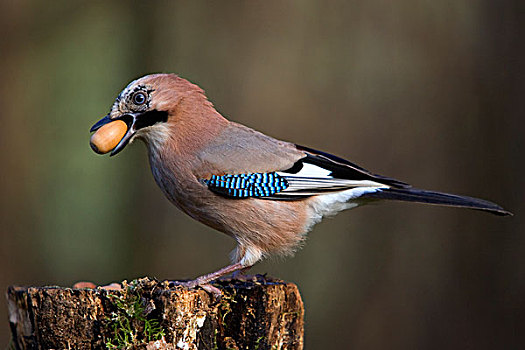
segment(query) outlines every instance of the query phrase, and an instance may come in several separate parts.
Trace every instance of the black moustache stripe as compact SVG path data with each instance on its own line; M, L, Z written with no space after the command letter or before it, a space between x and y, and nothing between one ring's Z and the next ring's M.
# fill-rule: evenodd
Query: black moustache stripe
M142 128L148 127L160 122L166 122L168 119L168 113L165 111L152 110L144 113L137 116L135 123L135 130L138 130Z

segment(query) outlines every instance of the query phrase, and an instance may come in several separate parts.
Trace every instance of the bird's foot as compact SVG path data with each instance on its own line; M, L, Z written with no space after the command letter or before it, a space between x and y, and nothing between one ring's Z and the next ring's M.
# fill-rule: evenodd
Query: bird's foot
M237 281L246 283L249 282L257 282L259 278L260 275L253 275L241 273L233 273L233 274L226 276L221 277L217 280L223 282L232 282Z
M215 297L219 297L222 296L222 291L218 288L209 283L201 283L198 278L194 280L186 281L170 281L169 284L170 287L181 286L190 289L196 289L194 288L199 287L201 288L207 292L214 295Z
M235 271L249 268L238 262L237 263L227 266L219 270L199 277L193 280L187 281L176 281L170 282L170 285L178 285L183 286L187 288L192 289L196 287L200 287L204 289L204 290L217 296L222 295L222 292L216 287L210 284L212 282L216 280L225 275L235 272Z
M257 282L259 278L262 275L250 275L246 273L250 270L251 266L249 266L235 271L232 274L223 276L218 279L219 281L228 282L236 281L245 282Z
M211 284L204 284L199 286L207 292L214 295L216 298L222 297L223 294L221 290Z

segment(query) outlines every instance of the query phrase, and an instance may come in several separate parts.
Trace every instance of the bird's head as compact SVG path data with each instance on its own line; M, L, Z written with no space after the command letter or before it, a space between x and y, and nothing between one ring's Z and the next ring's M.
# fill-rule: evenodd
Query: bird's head
M91 146L95 152L102 154L110 152L111 157L123 150L129 142L136 138L141 138L149 144L161 143L169 136L170 126L176 122L178 104L186 97L195 95L205 99L203 92L199 87L173 74L151 74L138 79L130 83L118 96L113 104L109 113L103 118L93 125L90 131L96 133L91 136Z

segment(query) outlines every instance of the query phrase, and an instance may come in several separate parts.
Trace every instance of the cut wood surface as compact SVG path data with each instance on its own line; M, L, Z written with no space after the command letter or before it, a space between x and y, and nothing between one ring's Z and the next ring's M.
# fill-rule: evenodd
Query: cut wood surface
M296 285L277 280L269 280L260 276L252 281L223 281L213 284L222 291L222 297L217 297L199 288L190 290L145 278L122 284L122 290L85 289L54 287L9 287L7 294L10 326L12 333L12 346L16 349L303 349L303 304Z

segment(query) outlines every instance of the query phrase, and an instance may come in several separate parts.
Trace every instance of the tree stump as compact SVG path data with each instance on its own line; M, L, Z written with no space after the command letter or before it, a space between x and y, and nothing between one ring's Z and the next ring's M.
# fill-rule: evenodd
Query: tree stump
M296 285L276 280L269 280L259 277L250 282L232 281L223 281L213 284L224 293L219 298L199 289L188 290L182 287L170 287L168 281L160 282L146 278L136 280L130 283L122 282L122 290L84 289L53 287L10 287L7 292L10 325L12 333L12 344L15 349L303 349L303 304Z

